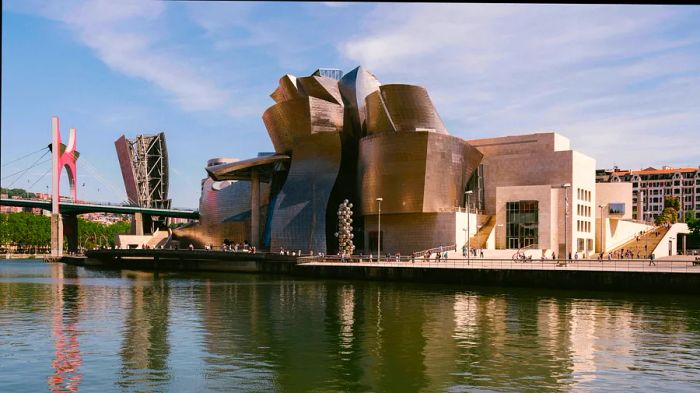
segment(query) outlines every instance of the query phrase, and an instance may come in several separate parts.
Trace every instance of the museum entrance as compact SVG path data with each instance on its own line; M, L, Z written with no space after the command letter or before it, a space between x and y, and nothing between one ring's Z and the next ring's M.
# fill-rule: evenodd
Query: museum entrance
M516 201L516 202L506 202L506 237L508 248L513 249L517 249L525 247L537 247L538 243L538 201Z

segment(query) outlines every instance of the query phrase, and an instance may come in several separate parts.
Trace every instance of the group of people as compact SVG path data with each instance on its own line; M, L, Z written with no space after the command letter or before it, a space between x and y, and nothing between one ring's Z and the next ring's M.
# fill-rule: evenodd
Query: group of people
M480 248L472 248L468 250L466 245L465 244L462 248L462 253L463 257L467 258L467 255L468 251L470 255L476 258L478 255L480 258L484 258L484 250Z
M618 259L640 259L648 257L646 245L645 246L645 253L643 254L640 253L640 249L635 251L630 249L625 249L623 248L619 250L610 252L607 253L607 260ZM603 260L606 254L604 252L600 252L598 256L598 260Z
M282 247L280 249L280 255L302 256L301 250L293 251L294 250L291 251ZM313 250L312 252L311 250L309 255L313 256L314 254Z
M246 240L242 243L234 242L226 238L221 245L221 251L245 252L252 253L256 253L257 251L256 247L252 245ZM212 250L214 246L208 245L204 249Z

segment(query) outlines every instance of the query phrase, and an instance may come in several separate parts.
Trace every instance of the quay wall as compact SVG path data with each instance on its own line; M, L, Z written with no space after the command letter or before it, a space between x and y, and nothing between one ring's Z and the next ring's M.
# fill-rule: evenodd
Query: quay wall
M324 265L299 265L294 272L307 277L322 278L396 281L429 282L494 286L510 286L564 289L683 293L700 295L700 273L644 272L567 270L487 269L391 267L351 266Z
M267 273L292 273L296 265L296 257L264 253L258 253L254 254L239 252L207 251L203 250L173 250L153 249L137 250L97 250L87 252L83 265L87 267L114 269L125 269L171 271L201 271L224 272Z
M700 273L652 271L616 271L529 269L508 269L392 266L372 266L321 264L298 264L296 257L276 254L254 254L216 251L154 250L100 250L89 252L81 264L87 267L114 269L126 269L162 271L195 271L261 273L272 273L322 279L401 281L460 284L471 285L533 287L565 289L679 293L700 295ZM79 264L75 261L63 260L68 263Z

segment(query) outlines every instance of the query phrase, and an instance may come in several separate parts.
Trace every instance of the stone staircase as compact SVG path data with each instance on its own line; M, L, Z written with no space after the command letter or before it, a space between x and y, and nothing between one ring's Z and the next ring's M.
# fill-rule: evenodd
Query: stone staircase
M486 248L486 243L488 238L496 224L496 220L494 215L490 215L483 225L480 228L475 235L470 238L470 244L472 248L477 248L482 249Z
M146 244L149 248L156 248L167 240L169 236L169 234L167 230L156 230L152 237Z
M612 250L613 253L621 250L621 249L633 251L635 258L638 252L641 258L646 258L655 249L668 230L665 226L659 226L650 230L639 236L638 240L635 238L617 247Z

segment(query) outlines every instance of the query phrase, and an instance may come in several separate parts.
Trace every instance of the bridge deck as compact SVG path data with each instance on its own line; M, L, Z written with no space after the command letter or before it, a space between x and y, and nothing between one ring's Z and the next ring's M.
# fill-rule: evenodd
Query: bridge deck
M133 206L114 205L91 203L60 202L60 209L61 213L73 213L80 214L98 212L121 214L129 214L140 213L155 216L199 219L199 211L187 210L148 208ZM3 197L0 201L0 206L10 206L34 208L38 208L51 211L51 200L8 199Z

